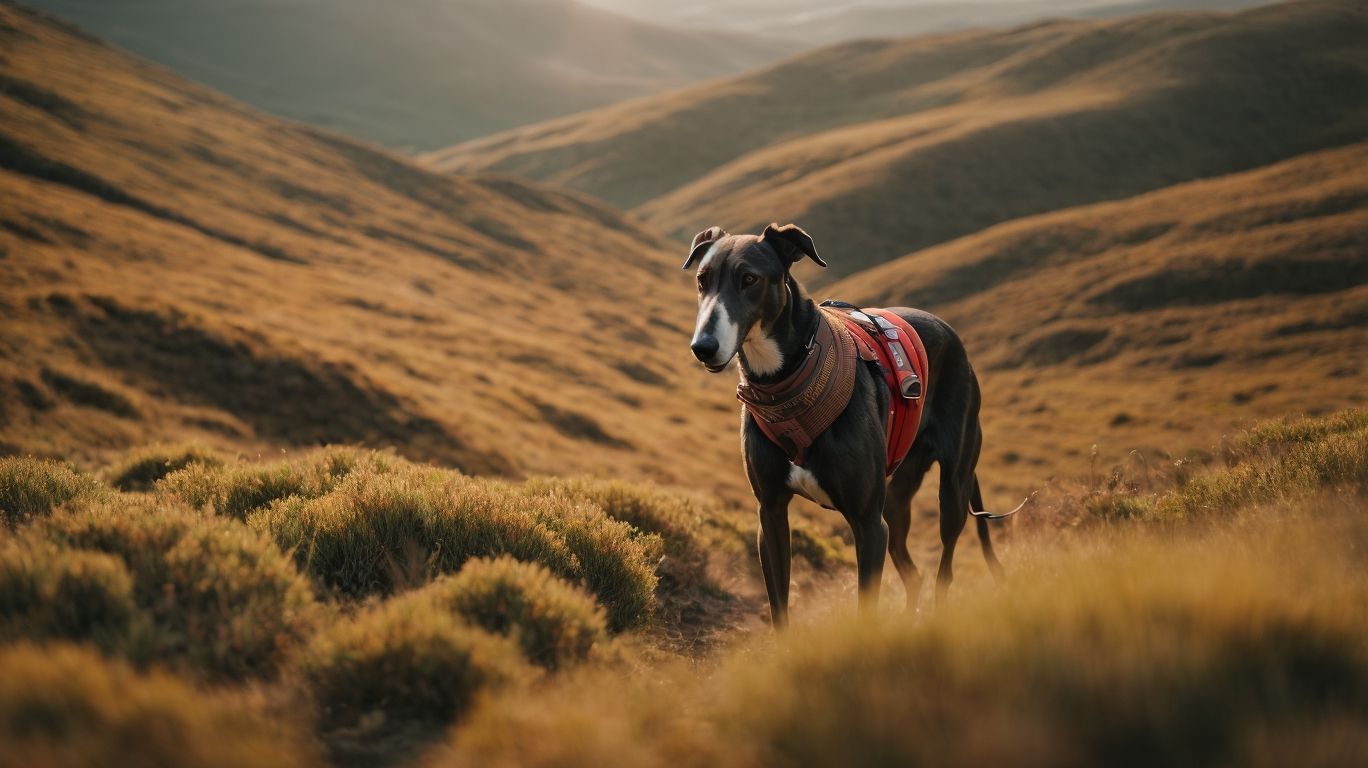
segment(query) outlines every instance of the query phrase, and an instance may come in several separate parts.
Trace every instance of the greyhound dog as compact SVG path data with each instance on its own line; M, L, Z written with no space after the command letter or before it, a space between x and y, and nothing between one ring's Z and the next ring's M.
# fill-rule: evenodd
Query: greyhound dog
M921 424L906 458L886 480L886 431L892 394L874 369L861 364L848 405L810 446L801 467L760 429L751 413L743 409L741 437L746 473L758 503L760 523L758 549L775 627L787 621L791 555L788 506L795 493L841 513L853 529L862 612L877 604L886 549L905 587L909 607L915 607L922 580L907 548L912 500L932 462L940 462L940 536L943 547L937 575L937 602L942 601L951 583L954 549L970 514L975 514L983 554L994 577L1001 580L1002 568L994 552L986 520L998 517L985 513L975 470L983 440L979 422L980 389L963 344L949 324L922 310L894 308L922 338L930 371ZM797 226L769 225L761 235L730 235L717 226L696 235L684 269L697 265L699 311L690 349L710 373L722 372L738 355L745 379L761 383L782 381L804 365L821 312L791 273L791 267L805 256L825 268L811 237Z

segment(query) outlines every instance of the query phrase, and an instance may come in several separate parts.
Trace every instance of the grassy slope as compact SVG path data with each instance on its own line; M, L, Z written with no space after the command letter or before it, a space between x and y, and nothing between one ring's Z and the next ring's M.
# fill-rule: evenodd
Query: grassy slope
M907 305L928 308L947 318L966 340L985 388L986 480L1049 475L1070 455L1075 475L1087 466L1086 446L1098 441L1104 463L1137 446L1152 459L1175 447L1212 445L1238 420L1298 411L1320 411L1362 403L1368 387L1368 277L1363 256L1368 249L1368 144L1302 156L1265 169L1177 186L1142 196L1023 219L901 258L831 286L822 293L872 305Z
M151 439L198 439L220 448L254 453L328 441L392 444L411 457L441 461L475 472L559 474L610 472L736 493L741 474L715 472L736 462L733 442L716 438L734 430L734 405L686 363L685 341L692 321L687 277L677 273L677 256L609 209L578 197L501 179L447 180L365 146L274 120L24 10L0 5L0 391L0 442L5 453L30 452L88 461Z
M1368 62L1359 43L1368 29L1368 16L1361 4L1339 0L1307 0L1235 14L1165 14L1106 21L1043 23L1005 32L970 32L892 41L863 41L824 49L763 71L485 138L428 156L435 168L466 172L494 169L557 182L626 206L677 236L716 222L738 232L775 220L797 221L819 236L836 277L1012 218L1149 191L1178 182L1257 167L1300 153L1362 138L1368 119L1360 95L1368 86Z
M393 146L431 149L464 139L749 69L793 51L789 45L748 35L673 28L622 17L568 0L323 0L159 0L113 3L102 0L29 0L24 4L57 12L85 28L179 72L274 113Z
M862 765L1358 765L1368 753L1368 613L1365 609L1365 432L1362 412L1289 428L1270 423L1240 441L1233 466L1201 475L1142 503L1185 513L1159 521L1090 517L1070 527L1032 531L1008 550L1009 585L995 590L985 579L957 580L948 605L910 617L886 606L880 621L860 621L848 612L854 596L837 594L834 614L808 598L796 611L796 626L782 635L757 634L705 666L666 666L625 681L617 669L554 682L536 696L496 695L453 732L452 755L436 750L429 765L576 766L619 760L647 766ZM1194 488L1227 490L1213 510L1192 504Z

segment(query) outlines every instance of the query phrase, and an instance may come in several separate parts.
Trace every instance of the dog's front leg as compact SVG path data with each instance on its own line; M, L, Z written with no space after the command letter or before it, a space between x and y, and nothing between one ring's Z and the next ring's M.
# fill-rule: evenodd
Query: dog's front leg
M780 628L787 624L790 580L791 545L788 508L791 497L785 497L766 503L762 503L759 508L760 528L758 539L758 550L770 604L773 627Z
M861 613L869 613L877 611L889 533L882 515L883 505L883 493L878 493L861 512L849 516L856 547L859 594L859 605Z

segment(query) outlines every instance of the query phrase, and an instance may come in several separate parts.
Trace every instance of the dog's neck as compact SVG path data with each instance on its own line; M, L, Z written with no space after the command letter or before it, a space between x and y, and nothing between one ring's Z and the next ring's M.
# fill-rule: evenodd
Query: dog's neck
M782 381L801 368L809 351L808 346L816 330L820 311L798 282L790 275L785 275L787 299L779 316L765 328L762 322L753 326L743 342L739 356L746 380L762 383Z

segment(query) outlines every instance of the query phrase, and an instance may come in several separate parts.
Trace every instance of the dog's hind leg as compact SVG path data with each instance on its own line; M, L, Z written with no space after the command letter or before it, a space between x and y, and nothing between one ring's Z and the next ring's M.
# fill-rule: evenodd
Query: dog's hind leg
M976 515L975 519L977 531L985 561L996 583L1001 584L1006 580L1004 570L994 551L987 518ZM984 512L985 508L978 479L975 472L972 482L972 510L976 512Z
M788 508L792 495L785 495L762 503L759 509L760 524L757 545L770 606L772 623L776 629L787 624L790 582L791 544Z
M907 542L910 531L912 501L920 487L931 462L930 457L914 453L908 457L895 473L888 486L884 504L884 518L889 530L888 552L903 583L906 595L906 608L915 609L919 601L921 582L921 576L908 550Z
M942 455L940 459L940 533L943 548L937 576L937 603L943 601L953 580L953 559L956 545L969 516L975 469L981 449L981 436L975 428L969 428L964 431L953 455Z
M968 517L969 501L968 484L963 477L958 465L952 461L942 460L940 469L941 475L939 500L940 504L940 533L942 552L937 572L936 595L938 605L944 601L953 580L953 560L957 543Z

